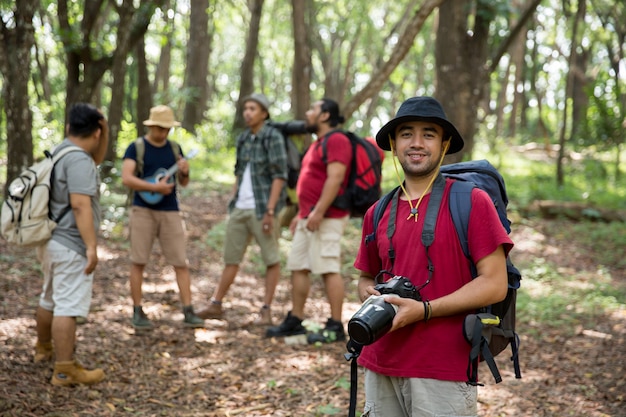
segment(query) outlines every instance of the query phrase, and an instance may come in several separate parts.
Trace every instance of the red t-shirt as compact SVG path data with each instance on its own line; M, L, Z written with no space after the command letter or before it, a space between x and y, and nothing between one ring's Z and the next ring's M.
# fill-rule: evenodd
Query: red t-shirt
M372 344L364 347L359 359L359 364L378 373L390 376L424 378L454 381L465 381L470 348L462 333L465 313L453 316L433 318L427 322L421 321L388 333ZM446 180L446 186L437 220L435 240L428 252L435 269L431 280L420 292L423 299L433 300L453 292L467 283L472 279L468 261L464 255L449 211L449 193L451 180ZM411 210L407 201L398 201L395 233L392 240L396 255L392 274L408 277L417 288L428 280L427 258L421 238L426 209L430 198L429 194L424 197L418 208L420 214L416 223L414 218L406 220ZM495 208L486 192L476 189L472 193L472 206L468 233L469 249L475 262L494 252L499 245L504 245L506 254L514 245L500 222ZM392 270L388 259L389 239L386 235L391 201L383 214L376 235L376 242L365 246L364 237L373 231L373 208L365 215L363 223L363 239L354 266L359 270L375 275L381 270Z
M317 203L321 195L327 176L327 164L333 162L339 162L343 164L347 167L346 173L343 184L339 192L339 196L343 193L349 177L352 157L352 146L350 141L342 132L334 132L329 135L326 141L326 148L327 162L323 161L323 149L322 145L323 137L312 143L309 149L305 154L302 162L302 166L296 189L299 207L298 217L302 218L307 217ZM325 214L325 218L343 218L350 212L330 206Z

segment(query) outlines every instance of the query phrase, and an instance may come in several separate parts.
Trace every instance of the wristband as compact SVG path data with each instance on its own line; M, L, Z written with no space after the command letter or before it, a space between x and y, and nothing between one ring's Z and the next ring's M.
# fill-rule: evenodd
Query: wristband
M424 311L424 321L426 321L426 322L431 318L432 314L432 308L430 303L428 300L424 300L426 301L423 301Z

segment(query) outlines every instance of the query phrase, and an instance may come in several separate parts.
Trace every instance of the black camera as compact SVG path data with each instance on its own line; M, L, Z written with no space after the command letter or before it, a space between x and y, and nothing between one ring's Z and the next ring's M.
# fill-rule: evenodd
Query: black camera
M414 299L418 301L422 300L421 296L418 290L407 277L395 276L386 282L378 284L373 287L382 295L378 296L371 296L363 303L361 307L353 316L348 323L348 332L352 340L357 343L363 345L368 345L374 342L388 332L392 325L392 321L397 311L397 306L386 302L383 297L386 295L393 295L401 297Z

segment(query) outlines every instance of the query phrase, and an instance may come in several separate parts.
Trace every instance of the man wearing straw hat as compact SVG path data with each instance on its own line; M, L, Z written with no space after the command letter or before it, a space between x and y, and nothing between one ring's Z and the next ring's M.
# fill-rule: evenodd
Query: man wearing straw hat
M175 120L172 110L168 106L160 105L151 109L149 119L142 123L147 127L146 135L138 139L129 146L124 155L122 170L122 180L124 185L135 191L130 214L131 271L130 276L131 295L133 303L132 325L137 329L151 329L153 325L144 312L142 306L142 286L144 269L149 260L155 238L159 240L161 250L167 262L174 267L184 314L183 324L187 327L203 327L204 321L193 312L189 269L185 246L186 232L179 208L176 190L176 183L184 187L189 183L190 168L178 144L167 139L170 129L181 124ZM167 169L177 166L177 172L158 180L152 176L160 169ZM147 192L160 197L156 200L142 198L142 192Z

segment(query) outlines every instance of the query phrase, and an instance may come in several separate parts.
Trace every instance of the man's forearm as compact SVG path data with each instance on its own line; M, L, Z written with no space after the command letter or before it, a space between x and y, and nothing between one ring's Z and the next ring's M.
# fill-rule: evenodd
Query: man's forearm
M79 232L84 243L88 249L96 249L97 245L97 236L93 222L93 215L91 206L90 197L85 195L71 195L72 207L73 212Z

